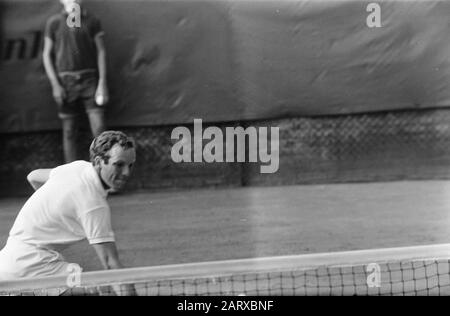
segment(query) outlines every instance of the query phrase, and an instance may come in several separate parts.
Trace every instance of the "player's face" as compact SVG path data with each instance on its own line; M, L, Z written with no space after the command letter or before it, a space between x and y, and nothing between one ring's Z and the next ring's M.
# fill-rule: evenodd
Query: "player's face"
M126 149L117 144L112 147L108 153L109 158L108 163L101 159L100 158L99 165L99 172L102 179L105 184L115 191L120 191L125 185L131 175L132 170L136 159L135 149L133 148Z

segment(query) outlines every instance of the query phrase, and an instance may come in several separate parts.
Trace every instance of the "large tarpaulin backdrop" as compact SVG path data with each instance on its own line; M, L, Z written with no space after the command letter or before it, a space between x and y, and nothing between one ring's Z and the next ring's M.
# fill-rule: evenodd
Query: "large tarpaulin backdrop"
M381 28L369 28L366 23L368 2L362 1L188 1L86 0L84 6L101 18L107 46L109 82L112 97L108 113L108 122L112 127L191 123L195 117L211 122L236 120L277 118L286 116L340 114L411 108L446 106L450 105L450 2L428 1L409 2L401 1L376 1L381 7ZM0 0L1 35L0 86L0 133L48 130L61 128L41 59L43 34L46 18L62 9L58 0Z

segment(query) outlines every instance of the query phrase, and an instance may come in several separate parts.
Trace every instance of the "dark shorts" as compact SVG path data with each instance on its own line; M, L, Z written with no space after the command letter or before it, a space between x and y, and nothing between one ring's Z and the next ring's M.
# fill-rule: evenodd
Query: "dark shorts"
M60 75L59 77L66 94L63 104L59 106L59 117L62 119L71 118L79 115L83 108L83 106L86 113L95 112L104 112L104 107L97 105L95 101L95 93L97 88L98 80L97 74L92 72L93 73L71 74Z

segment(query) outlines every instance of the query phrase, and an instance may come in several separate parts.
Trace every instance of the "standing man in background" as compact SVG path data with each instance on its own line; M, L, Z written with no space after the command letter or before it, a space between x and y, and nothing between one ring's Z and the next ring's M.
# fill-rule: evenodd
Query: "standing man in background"
M106 76L106 56L103 38L104 33L99 20L82 8L80 12L80 24L70 23L70 16L81 7L82 0L59 0L64 8L62 12L51 17L46 23L43 57L44 66L52 87L53 96L58 106L58 113L62 123L64 156L66 163L77 160L76 142L77 130L77 116L83 106L89 119L92 134L95 138L106 129L103 105L107 103L109 98Z

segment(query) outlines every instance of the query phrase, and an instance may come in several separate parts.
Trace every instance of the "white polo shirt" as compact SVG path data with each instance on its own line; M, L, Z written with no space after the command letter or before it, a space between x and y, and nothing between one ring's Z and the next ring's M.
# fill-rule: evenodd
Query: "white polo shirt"
M86 238L90 244L115 241L114 234L112 229L110 209L106 200L107 194L96 171L91 163L86 161L77 161L54 168L50 173L49 180L30 197L21 210L10 232L10 238L32 245L43 246L68 244L82 240Z

